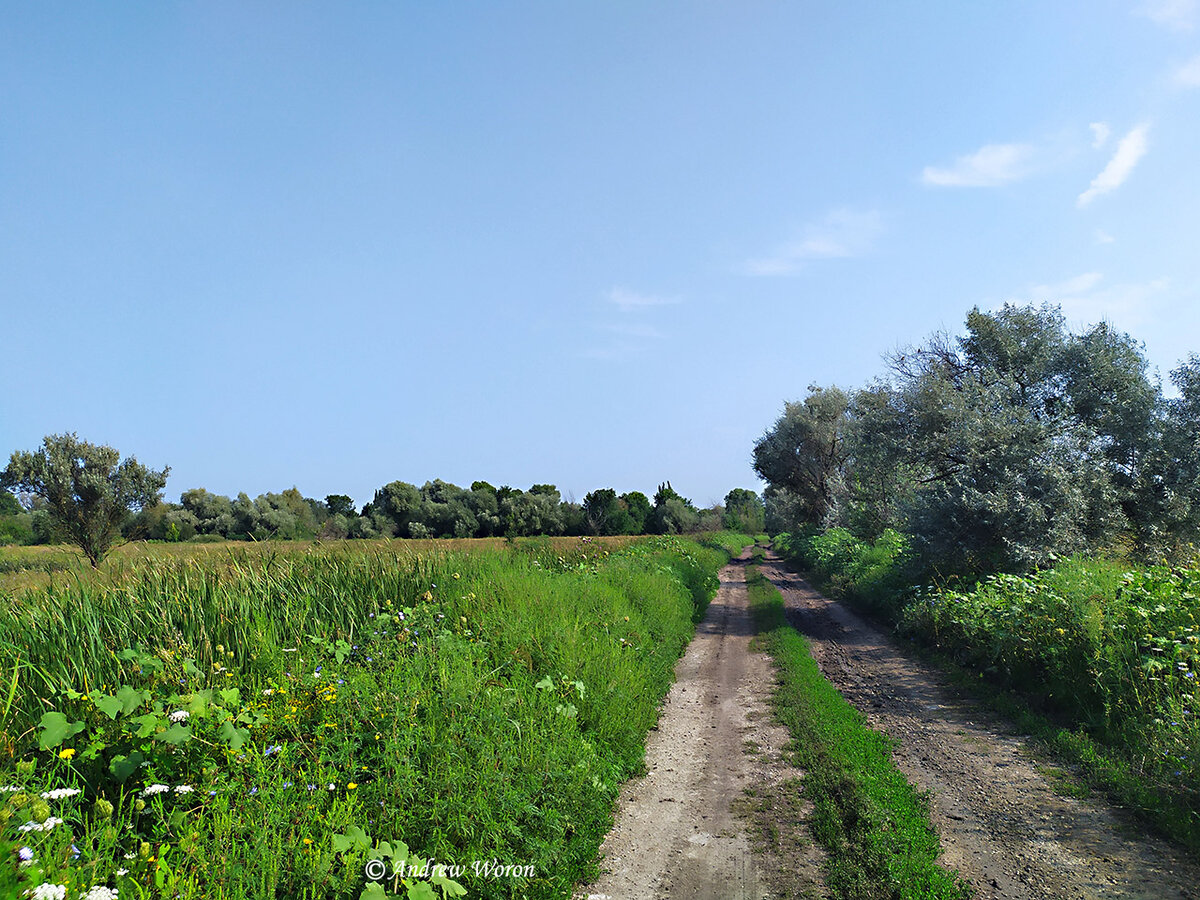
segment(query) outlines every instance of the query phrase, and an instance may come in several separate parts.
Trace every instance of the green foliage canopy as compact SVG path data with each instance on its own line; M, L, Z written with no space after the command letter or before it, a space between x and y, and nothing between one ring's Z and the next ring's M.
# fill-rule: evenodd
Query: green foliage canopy
M64 536L81 548L95 567L120 535L120 527L131 511L156 504L160 499L170 469L151 470L129 457L122 461L114 448L80 440L75 433L47 436L40 451L15 451L0 479L3 486L29 492L43 498L54 523Z

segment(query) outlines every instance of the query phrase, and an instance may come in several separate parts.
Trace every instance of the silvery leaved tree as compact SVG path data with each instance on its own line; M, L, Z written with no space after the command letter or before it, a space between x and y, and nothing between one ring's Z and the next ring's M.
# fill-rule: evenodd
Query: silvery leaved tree
M121 460L117 449L80 440L75 433L46 436L39 451L15 451L0 478L4 487L26 492L42 498L60 535L80 547L95 567L106 554L120 535L120 527L131 511L158 503L169 472L167 467L157 471L145 467L132 457Z

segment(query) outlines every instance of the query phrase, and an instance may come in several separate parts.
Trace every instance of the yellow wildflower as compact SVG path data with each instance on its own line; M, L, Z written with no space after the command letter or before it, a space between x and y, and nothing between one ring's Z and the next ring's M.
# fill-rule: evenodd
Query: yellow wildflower
M76 752L76 750L72 748L67 748L59 752L58 757L61 759L68 760L72 759Z

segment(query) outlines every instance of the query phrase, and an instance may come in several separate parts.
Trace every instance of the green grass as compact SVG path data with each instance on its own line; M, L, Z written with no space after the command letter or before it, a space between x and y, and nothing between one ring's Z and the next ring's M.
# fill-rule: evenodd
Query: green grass
M767 647L775 660L780 680L775 700L776 714L791 732L794 763L804 769L804 791L814 807L811 823L814 836L827 850L829 889L838 900L872 900L876 898L970 898L970 890L958 876L936 864L940 850L937 835L928 817L928 800L914 789L893 764L890 739L870 729L862 717L820 673L804 637L787 625L779 592L752 566L748 578L751 605Z
M724 546L749 541L725 535L699 542L672 537L625 542L617 549L602 541L530 541L463 552L397 544L216 548L124 561L116 572L72 573L0 603L0 781L17 789L0 795L0 896L15 895L45 879L76 896L99 884L119 887L121 897L358 898L367 855L381 841L403 841L414 854L451 864L490 860L535 867L532 879L462 877L472 897L567 897L576 882L592 874L620 782L642 769L645 738L699 613L715 591ZM18 830L44 813L64 820L47 832ZM80 795L42 802L40 792L76 788ZM16 865L22 846L37 860L29 868Z

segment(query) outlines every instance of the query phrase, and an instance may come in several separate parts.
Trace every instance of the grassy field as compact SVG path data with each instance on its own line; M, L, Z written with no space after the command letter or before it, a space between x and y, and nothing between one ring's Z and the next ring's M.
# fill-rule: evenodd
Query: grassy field
M65 885L71 898L105 886L123 897L316 898L455 895L464 886L472 897L566 897L576 882L592 873L619 783L641 767L644 739L696 621L716 587L715 571L747 538L723 534L702 543L675 538L627 540L531 539L514 542L158 546L127 547L93 574L60 551L3 553L9 575L32 574L32 582L6 594L0 614L0 787L0 896L45 884ZM422 870L424 860L464 869Z

